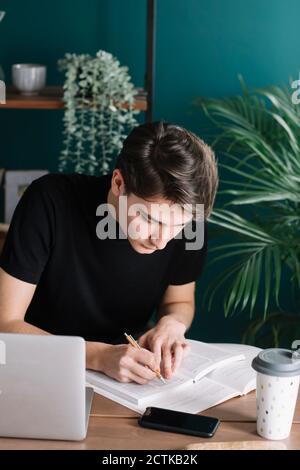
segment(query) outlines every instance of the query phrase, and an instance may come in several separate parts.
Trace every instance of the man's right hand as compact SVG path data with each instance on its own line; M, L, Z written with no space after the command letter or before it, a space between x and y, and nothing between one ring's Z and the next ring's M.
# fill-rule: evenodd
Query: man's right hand
M105 348L102 342L100 351L98 352L100 361L99 362L100 366L98 370L115 379L123 383L134 382L140 384L145 384L156 378L156 374L150 370L150 368L155 370L159 368L153 353L145 349L136 349L130 345L125 344L115 345L105 344Z

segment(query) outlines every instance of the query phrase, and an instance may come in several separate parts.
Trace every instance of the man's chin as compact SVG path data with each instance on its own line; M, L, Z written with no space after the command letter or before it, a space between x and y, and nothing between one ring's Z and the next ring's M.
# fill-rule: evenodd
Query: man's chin
M156 251L156 249L154 248L149 248L145 245L141 243L134 243L136 244L131 243L131 244L135 251L141 254L150 254Z

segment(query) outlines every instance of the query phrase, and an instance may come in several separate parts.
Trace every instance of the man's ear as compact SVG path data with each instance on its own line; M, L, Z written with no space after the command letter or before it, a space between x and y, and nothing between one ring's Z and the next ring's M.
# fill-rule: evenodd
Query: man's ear
M119 196L124 195L126 194L125 187L124 179L120 170L119 169L115 169L113 172L112 176L111 187L112 191L115 196Z

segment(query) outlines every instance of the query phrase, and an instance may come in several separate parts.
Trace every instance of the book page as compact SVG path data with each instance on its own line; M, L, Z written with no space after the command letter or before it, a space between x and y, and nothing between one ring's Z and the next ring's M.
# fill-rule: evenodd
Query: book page
M140 404L144 400L162 393L169 393L169 391L179 387L191 381L183 374L180 371L164 383L158 378L151 381L144 385L131 382L129 383L121 383L101 373L90 371L86 371L86 381L91 385L109 392L136 405Z
M140 414L144 413L147 407L152 406L195 414L217 405L238 395L236 391L229 387L224 386L205 377L200 380L190 384L177 390L173 390L169 392L167 397L164 395L154 397L144 401L138 405L119 397L105 390L94 387L95 394L96 392Z
M236 352L243 352L245 359L244 361L240 361L233 364L229 364L217 370L215 370L208 374L208 377L223 385L231 387L237 391L240 395L248 393L250 391L255 389L256 385L256 373L251 366L253 358L257 356L261 349L253 346L236 344L219 344L217 345L229 351Z
M193 340L187 340L191 348L189 353L184 360L180 370L186 376L193 379L198 379L206 375L211 371L230 362L234 362L245 358L243 354L239 351L232 351L223 349L220 347Z
M200 380L187 387L181 389L177 391L170 392L167 397L163 396L157 399L151 400L151 402L147 402L147 406L153 406L191 413L198 413L238 395L236 391L229 387L217 383L205 377Z
M249 361L253 359L263 349L250 345L241 344L227 343L213 343L212 345L216 347L218 347L224 349L224 350L236 353L242 353L245 357Z
M101 388L96 388L98 387L93 386L94 392L109 399L118 403L126 407L127 408L132 410L140 414L144 413L145 407L139 407L138 405L119 397L116 397L116 395L109 392Z

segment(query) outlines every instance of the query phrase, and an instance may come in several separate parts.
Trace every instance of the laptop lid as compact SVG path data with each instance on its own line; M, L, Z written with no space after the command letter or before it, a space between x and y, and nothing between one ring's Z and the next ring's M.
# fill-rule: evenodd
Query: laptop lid
M79 337L75 337L44 335L45 336L36 335L0 333L0 436L7 437L78 440L84 439L86 432L85 354L85 341Z

